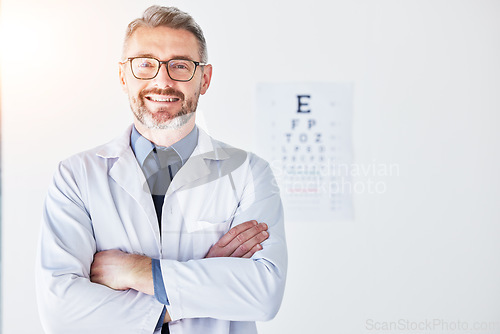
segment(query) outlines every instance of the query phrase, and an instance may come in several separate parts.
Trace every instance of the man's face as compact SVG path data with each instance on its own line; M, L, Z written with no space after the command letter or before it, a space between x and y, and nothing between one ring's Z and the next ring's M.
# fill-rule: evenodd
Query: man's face
M131 108L137 121L148 128L153 129L179 128L192 118L197 106L199 95L205 93L209 87L212 70L210 65L197 68L193 78L187 82L174 81L169 76L163 63L156 77L149 80L136 79L131 72L130 61L120 65L120 81L129 98ZM174 59L185 59L200 61L198 41L192 33L186 30L176 29L165 27L149 28L141 27L136 30L129 40L127 49L125 53L125 58L143 56L153 57L163 61Z

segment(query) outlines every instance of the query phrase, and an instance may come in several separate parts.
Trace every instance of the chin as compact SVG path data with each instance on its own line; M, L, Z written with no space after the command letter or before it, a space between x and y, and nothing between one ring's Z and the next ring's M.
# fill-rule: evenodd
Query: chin
M173 130L181 128L189 122L194 115L194 112L190 112L190 113L178 116L168 120L163 121L155 120L151 118L148 120L140 121L147 127L153 129L173 129Z

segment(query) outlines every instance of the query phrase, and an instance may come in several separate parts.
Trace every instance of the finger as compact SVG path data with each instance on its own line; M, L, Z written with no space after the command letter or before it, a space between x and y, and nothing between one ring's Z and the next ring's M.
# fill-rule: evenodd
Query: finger
M243 232L249 229L250 229L258 224L256 220L251 220L238 225L232 228L217 242L218 246L223 247L227 246L232 240Z
M231 255L231 257L241 257L254 248L255 246L260 244L269 237L269 233L266 231L262 231L257 234L236 248L234 252Z
M260 233L267 230L268 226L264 223L256 225L250 229L244 231L238 235L225 247L227 251L231 254L240 247L246 242ZM238 256L245 254L252 247L248 247L242 252L240 251Z
M245 246L245 242L257 236L268 228L264 222L253 227L252 228L241 233L232 240L225 248L229 253L229 254L233 254L236 250L240 249L235 256L241 256L251 249L255 243L250 248L247 243Z
M258 251L262 250L262 248L263 248L261 244L257 244L248 252L241 257L242 258L250 258Z

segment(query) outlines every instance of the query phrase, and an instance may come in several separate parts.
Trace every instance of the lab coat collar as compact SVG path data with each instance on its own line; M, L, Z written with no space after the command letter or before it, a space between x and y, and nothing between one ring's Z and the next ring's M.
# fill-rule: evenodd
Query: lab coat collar
M133 125L130 125L122 135L111 142L103 146L98 150L97 155L106 159L117 159L110 168L109 175L124 189L140 203L145 207L149 207L145 203L150 202L150 196L144 196L144 194L149 194L149 189L145 178L136 159L130 146L130 137ZM199 128L198 143L190 157L174 178L168 189L166 196L192 182L202 178L210 174L209 160L216 161L230 159L230 154L220 144L220 143L209 136L203 129ZM139 175L139 177L130 177L133 175ZM154 207L153 210L148 210L154 214Z
M203 129L199 128L198 144L193 152L191 156L200 156L204 159L217 160L227 160L230 156L220 145L220 144L210 137Z
M220 145L217 141L213 140L203 129L199 129L198 143L190 157L182 168L178 172L172 181L167 191L166 196L167 196L187 185L195 181L210 175L212 171L210 168L210 160L227 160L230 156Z
M224 160L230 157L228 153L202 129L198 127L199 133L197 145L191 156L202 156L203 159L218 160ZM121 136L112 141L108 144L102 146L100 150L98 150L97 155L103 158L119 158L125 156L127 151L131 150L130 143L130 137L133 126L132 123Z

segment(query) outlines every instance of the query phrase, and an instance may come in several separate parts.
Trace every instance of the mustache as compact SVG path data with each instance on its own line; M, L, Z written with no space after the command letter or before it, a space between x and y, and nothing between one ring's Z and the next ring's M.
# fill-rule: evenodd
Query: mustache
M183 93L172 88L160 89L162 88L152 88L143 90L139 93L139 96L142 100L146 95L150 94L167 95L176 97L180 99L180 100L184 100L184 95Z

